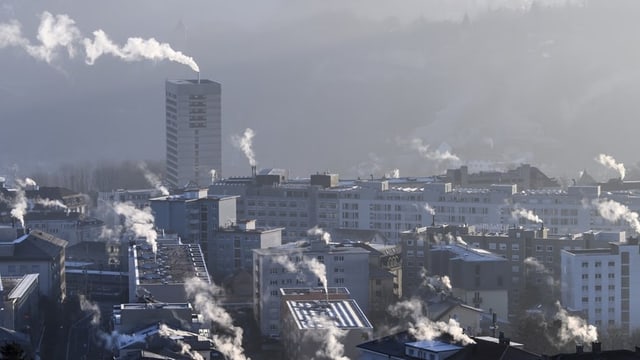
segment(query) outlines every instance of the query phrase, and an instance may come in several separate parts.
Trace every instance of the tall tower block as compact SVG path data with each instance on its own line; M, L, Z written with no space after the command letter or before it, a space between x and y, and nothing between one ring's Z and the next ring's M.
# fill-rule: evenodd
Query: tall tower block
M198 80L167 80L165 85L166 91L166 159L167 180L170 186L174 188L183 187L190 183L201 187L207 187L211 181L210 170L215 169L217 174L221 174L222 162L221 95L221 84L207 79Z

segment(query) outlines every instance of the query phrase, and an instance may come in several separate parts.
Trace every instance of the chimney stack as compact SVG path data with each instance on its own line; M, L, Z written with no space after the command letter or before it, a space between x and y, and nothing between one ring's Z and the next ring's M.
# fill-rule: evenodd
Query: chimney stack
M595 353L600 353L601 351L601 343L599 341L596 341L592 342L592 352Z
M579 354L583 353L584 348L583 345L579 344L577 345L576 346L576 353Z
M255 164L254 166L253 164L251 167L251 175L254 179L255 178L257 173L256 168Z

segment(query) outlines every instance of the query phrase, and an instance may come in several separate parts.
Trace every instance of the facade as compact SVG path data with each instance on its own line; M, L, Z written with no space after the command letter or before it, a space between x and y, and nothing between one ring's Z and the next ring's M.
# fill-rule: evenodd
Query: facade
M151 206L155 219L155 226L169 233L177 233L184 243L199 244L205 256L208 256L208 245L214 238L217 231L221 228L230 227L236 223L236 196L229 196L207 195L207 189L183 192L184 194L164 196L150 199Z
M38 274L25 274L27 275L16 277L11 277L3 276L0 286L0 292L3 304L0 314L0 326L7 329L17 331L23 333L32 337L36 335L40 328L39 323L40 318L39 313L39 293Z
M25 216L25 227L46 232L64 240L68 241L71 245L83 242L96 241L100 241L105 226L102 220L86 216L82 214L78 213L58 211L59 212L45 212L27 213Z
M7 239L5 238L0 241L0 274L7 276L23 276L29 274L39 274L39 294L55 302L62 302L66 296L65 263L65 249L68 242L38 230L32 230L31 232Z
M466 303L489 312L505 316L509 314L508 297L510 261L482 249L470 248L459 244L435 245L431 248L427 271L429 275L449 276L451 283L453 296L459 298Z
M198 186L206 186L210 184L212 179L210 171L215 170L219 175L222 170L221 85L214 81L203 79L204 80L167 80L165 85L166 95L165 105L166 113L166 158L167 180L170 186L174 188L184 187L188 184L194 184Z
M192 278L197 278L206 283L211 283L203 255L198 244L182 244L177 236L157 238L157 250L155 254L144 239L136 239L135 245L129 246L129 302L136 302L142 299L152 301L172 303L183 303L189 301L185 288L185 283Z
M349 359L356 359L358 354L356 346L364 340L372 338L373 327L354 299L336 299L334 300L287 300L283 302L282 318L283 328L282 336L285 358L290 360L308 358L310 354L315 354L321 358L330 358L329 352L323 349L332 345L327 343L327 333L338 331L340 343L344 346L344 356Z
M125 304L114 305L111 317L111 322L113 326L113 330L122 334L129 334L156 324L162 323L173 328L177 328L195 333L208 333L209 329L201 314L197 313L189 303L125 303Z
M322 287L323 285L318 276L310 271L308 264L314 259L325 266L327 282L326 287L346 287L354 300L358 302L363 310L367 313L369 302L369 250L347 244L326 244L320 240L315 239L311 241L302 241L266 249L257 249L253 251L254 267L253 273L254 291L254 314L263 335L277 337L281 335L281 297L280 288L299 288Z
M597 327L599 331L606 331L610 327L620 328L625 332L629 333L640 328L640 313L634 305L640 301L640 281L635 270L640 266L640 251L637 241L611 243L607 248L581 250L563 250L561 256L562 271L561 275L562 297L562 304L574 311L582 311L589 322Z
M207 265L213 279L217 283L240 271L245 271L251 274L253 267L253 250L280 246L282 242L281 236L282 228L256 228L255 224L255 220L240 220L236 226L218 229L209 244L208 249Z

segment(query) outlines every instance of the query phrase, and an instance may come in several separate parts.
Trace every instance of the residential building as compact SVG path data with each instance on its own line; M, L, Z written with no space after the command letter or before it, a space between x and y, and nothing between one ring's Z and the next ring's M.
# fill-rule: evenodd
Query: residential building
M308 358L312 353L319 357L330 357L329 352L335 350L326 348L333 346L326 339L328 333L337 329L340 333L339 340L343 347L343 356L350 359L357 359L358 352L356 346L364 339L372 339L373 327L354 299L334 299L332 300L289 300L283 301L282 321L283 326L282 337L285 359L294 360Z
M123 303L125 304L114 305L111 320L113 330L121 334L129 334L156 324L161 323L171 327L192 332L198 334L209 336L209 325L199 313L188 303Z
M215 170L219 175L222 170L222 147L221 84L207 79L187 80L167 80L165 85L166 95L165 101L166 121L166 159L167 181L172 188L181 188L193 183L197 186L207 186L212 182L211 170Z
M209 243L215 238L215 233L221 228L233 226L236 222L236 196L229 196L209 195L205 189L187 191L178 195L164 196L150 199L151 208L155 218L155 226L165 232L178 234L184 243L199 244L206 258L208 254Z
M189 298L185 289L185 283L192 279L198 279L208 284L211 283L202 252L198 244L183 244L176 235L157 238L157 250L154 254L151 246L143 239L135 239L135 245L129 246L129 302L136 302L141 299L152 301L172 303L181 303L188 302Z
M29 274L38 274L39 294L55 302L62 302L66 296L65 263L65 249L68 242L52 235L38 230L33 230L25 234L23 229L18 229L18 236L0 237L0 274L7 276L23 276ZM7 231L1 231L0 236L7 235ZM12 229L15 235L16 229Z
M517 168L504 171L480 171L470 174L468 166L464 165L457 169L448 169L443 180L451 183L457 187L487 187L496 184L516 184L518 191L534 189L549 188L559 188L560 185L556 179L550 178L537 168L528 164L520 164Z
M246 271L251 275L253 267L253 250L280 246L282 242L281 236L282 228L256 228L255 220L239 220L236 225L230 227L220 228L214 233L213 238L208 245L208 250L207 265L211 275L216 283L221 283L223 280L240 271Z
M254 266L253 271L254 293L254 314L263 335L277 337L281 335L281 297L280 288L339 287L346 287L363 310L367 313L369 304L369 251L350 244L327 244L319 239L312 239L308 241L301 241L267 249L257 249L253 251ZM323 284L319 276L311 271L309 265L314 260L318 263L324 264L327 284Z
M605 332L610 327L620 328L628 334L640 328L640 313L634 305L640 301L640 281L635 270L640 266L640 249L636 238L625 242L611 242L607 248L593 249L581 249L563 250L561 254L561 284L562 304L574 311L582 311L589 322Z
M3 276L0 285L0 296L3 302L2 309L0 309L0 327L20 332L33 338L36 337L41 329L40 324L39 293L38 274L26 274L26 275L14 277Z
M100 241L105 225L102 220L91 217L75 212L70 212L58 211L56 212L30 212L25 215L25 227L46 232L67 241L71 245L77 244L83 242Z
M501 316L509 315L508 299L510 261L483 249L473 248L459 244L439 244L431 247L427 271L429 275L448 276L451 282L451 294L464 302L477 308L481 308L491 313L495 312Z

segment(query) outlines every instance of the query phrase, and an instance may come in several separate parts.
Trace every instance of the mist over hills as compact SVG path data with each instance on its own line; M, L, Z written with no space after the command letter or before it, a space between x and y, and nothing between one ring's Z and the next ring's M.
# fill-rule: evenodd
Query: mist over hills
M149 1L90 4L73 0L51 2L2 2L0 22L18 18L26 35L34 39L40 12L67 13L85 34L101 27L120 43L128 36L154 37L195 58L204 76L223 83L224 176L249 174L248 164L241 152L231 146L230 136L250 127L256 131L254 146L259 167L288 167L295 177L330 169L347 177L378 175L398 167L403 175L429 174L452 165L425 159L407 143L418 137L435 149L443 144L464 161L485 160L508 162L528 161L554 176L575 177L584 167L601 178L611 174L592 159L603 151L630 165L635 163L636 124L640 52L634 38L640 26L636 20L640 5L632 1L590 1L563 6L535 6L524 11L497 5L483 12L474 7L452 9L408 2L406 8L386 16L355 0L339 7L336 2L316 3L307 7L284 1L238 5L199 1L155 3ZM0 170L16 164L22 169L44 169L62 163L79 161L164 158L164 79L196 76L188 67L168 62L125 62L105 57L88 67L81 58L71 59L61 56L50 65L33 59L16 48L0 49L0 64L4 70L0 85L2 118Z

